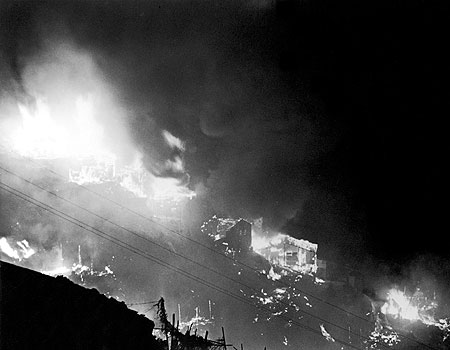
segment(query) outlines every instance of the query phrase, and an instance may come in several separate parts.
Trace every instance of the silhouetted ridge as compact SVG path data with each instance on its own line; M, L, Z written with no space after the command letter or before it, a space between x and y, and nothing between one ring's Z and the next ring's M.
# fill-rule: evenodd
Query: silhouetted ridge
M155 322L127 308L124 302L120 302L101 294L95 289L87 289L75 284L64 277L52 277L1 261L0 266L0 346L1 350L14 349L154 349L160 349L152 333Z

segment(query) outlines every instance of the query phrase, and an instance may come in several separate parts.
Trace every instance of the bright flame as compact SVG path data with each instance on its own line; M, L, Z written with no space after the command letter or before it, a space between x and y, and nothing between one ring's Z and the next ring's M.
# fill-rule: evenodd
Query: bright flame
M3 253L12 258L19 260L20 258L17 251L11 247L5 237L1 237L3 238L0 238L0 249Z
M385 315L391 316L396 319L404 320L414 322L420 322L428 326L435 326L443 332L444 340L450 336L450 318L435 319L435 312L438 307L438 305L434 298L430 299L424 296L420 289L417 289L413 296L408 296L403 292L397 289L393 288L388 291L387 300L381 308L380 311Z
M405 320L415 321L420 319L419 312L419 308L415 305L412 304L411 299L407 297L404 293L396 289L391 289L388 293L388 301L382 306L381 311L384 314L388 314L396 318L407 319Z
M19 104L19 110L22 120L21 126L11 133L10 142L10 148L16 153L22 156L38 159L44 159L67 158L79 162L69 170L69 181L82 185L87 184L99 184L108 181L118 181L122 187L128 190L138 197L145 198L150 191L153 200L172 200L179 201L184 198L191 198L195 196L195 192L182 185L178 179L172 178L161 178L149 174L144 167L141 160L141 156L137 151L134 160L130 164L118 168L116 164L117 157L104 144L104 130L94 118L96 109L92 95L76 97L73 110L68 105L63 109L67 114L63 116L54 115L54 109L43 99L37 99L35 109ZM166 160L166 166L176 172L185 172L182 157L178 156L171 160ZM165 130L163 134L170 147L184 149L183 142ZM150 179L151 187L147 190L144 186L145 179Z
M168 178L154 177L154 178L151 184L151 191L153 194L152 199L158 200L169 199L169 198L178 201L184 198L188 198L191 199L196 196L194 192L181 185L180 180L173 178Z
M18 108L22 119L22 124L16 131L12 133L11 142L12 149L20 155L27 157L44 159L65 158L79 158L83 157L110 158L114 156L102 145L103 133L103 128L94 120L94 108L92 96L79 96L75 98L75 108L71 110L68 105L65 110L67 114L62 116L54 114L54 109L43 99L37 99L36 104L34 108L19 104Z
M30 257L35 254L35 250L30 247L29 243L25 240L15 242L15 245L17 245L18 249L13 248L6 238L2 237L0 240L0 251L10 257L16 260L21 261Z
M304 273L315 273L317 270L317 261L316 254L318 245L302 239L296 239L287 235L279 233L273 237L262 236L252 232L252 246L255 252L265 257L270 262L276 265L282 266Z
M320 327L322 335L324 336L327 341L335 342L335 340L325 328L323 324L320 324Z

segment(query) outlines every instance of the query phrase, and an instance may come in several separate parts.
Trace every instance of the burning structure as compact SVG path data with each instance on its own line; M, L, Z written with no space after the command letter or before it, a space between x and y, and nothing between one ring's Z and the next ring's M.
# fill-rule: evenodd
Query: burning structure
M224 246L227 253L233 253L231 254L249 252L252 245L252 227L251 223L244 219L220 218L213 216L212 218L202 224L201 231L208 234L214 241L217 246Z
M302 273L316 273L318 269L318 264L317 253L318 245L302 239L297 239L281 233L271 237L267 237L262 233L261 224L261 219L257 219L255 229L250 222L244 219L220 218L214 215L212 218L204 222L201 227L202 232L209 235L214 241L217 246L224 246L226 252L237 253L248 252L252 250L274 265L287 268ZM326 270L326 264L322 262L321 267Z
M266 258L269 262L298 271L308 273L317 271L317 249L318 245L302 239L298 239L285 235L280 234L269 241L267 246L257 247L255 249L258 253Z

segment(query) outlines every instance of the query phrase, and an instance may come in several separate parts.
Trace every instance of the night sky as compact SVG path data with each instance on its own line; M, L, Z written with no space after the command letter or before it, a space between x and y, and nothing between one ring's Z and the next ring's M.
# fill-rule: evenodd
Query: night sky
M447 126L449 95L448 12L443 1L312 1L298 0L254 1L2 1L0 9L0 91L2 96L32 103L26 77L29 67L45 61L53 44L67 43L92 55L104 79L115 88L126 114L124 126L137 148L143 152L146 168L158 176L177 177L196 190L216 213L252 218L263 217L268 227L286 232L298 238L306 238L319 244L319 255L326 259L342 260L354 266L375 262L401 266L428 255L440 266L448 262L446 238L448 185L446 168L448 156ZM178 155L163 142L160 130L167 130L186 142L185 172L169 172L162 164ZM102 120L107 130L111 127L108 120Z

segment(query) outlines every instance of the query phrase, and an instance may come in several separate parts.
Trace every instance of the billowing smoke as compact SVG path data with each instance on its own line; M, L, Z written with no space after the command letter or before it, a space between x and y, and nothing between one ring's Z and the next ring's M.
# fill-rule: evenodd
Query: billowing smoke
M66 96L67 84L79 95L100 88L109 95L100 102L97 119L105 130L105 136L116 153L129 151L127 136L143 157L144 164L149 171L158 176L179 178L182 183L205 190L205 196L216 211L229 215L251 217L264 216L266 224L277 228L301 209L309 190L303 180L307 176L305 163L328 147L320 144L321 118L315 103L297 82L292 85L278 66L275 35L267 29L276 21L268 7L235 2L219 5L178 1L172 2L137 2L136 6L126 6L116 3L45 3L38 5L5 4L3 34L7 41L2 70L10 74L9 85L16 86L15 95L50 95L59 102ZM184 149L168 144L165 131L183 141Z
M289 74L280 70L278 66L276 33L270 29L276 20L270 7L237 2L218 3L157 1L128 6L120 2L71 2L7 3L2 5L1 36L7 45L2 46L1 75L5 77L1 101L2 126L8 130L20 127L24 110L32 114L47 105L61 127L71 125L70 132L77 133L77 125L71 124L80 106L91 111L95 127L89 127L89 132L99 131L86 141L100 140L101 148L117 156L123 163L132 163L137 153L151 177L149 188L156 192L162 180L196 191L198 199L184 215L200 223L204 216L214 214L250 218L263 217L268 226L277 228L301 209L310 191L303 178L308 177L306 163L328 148L320 136L323 120L315 102L298 82L290 81ZM191 299L209 298L214 300L219 295L198 288L198 284L133 254L90 232L2 190L2 206L7 208L1 220L2 228L11 244L26 239L37 253L25 262L40 271L77 263L79 246L83 264L93 263L99 271L109 264L128 290L114 290L116 295L126 294L128 301L156 300L160 296L192 306ZM196 246L188 245L172 232L154 225L93 196L84 190L48 175L47 170L27 161L13 159L6 166L33 182L101 216L95 217L74 206L7 173L3 173L2 181L95 227L176 266L180 266L221 285L223 280L109 223L108 218L146 237L156 238L171 250L195 257L221 270L220 261L206 253L199 254ZM127 205L143 210L149 209L119 189L100 183L94 189L107 194L115 191L115 198L123 196ZM50 166L61 174L67 166L58 162ZM231 312L220 304L223 314Z

